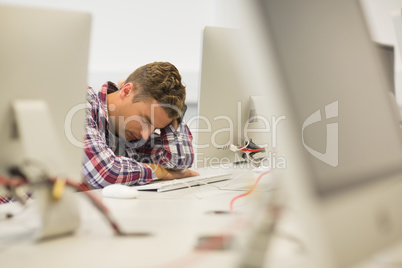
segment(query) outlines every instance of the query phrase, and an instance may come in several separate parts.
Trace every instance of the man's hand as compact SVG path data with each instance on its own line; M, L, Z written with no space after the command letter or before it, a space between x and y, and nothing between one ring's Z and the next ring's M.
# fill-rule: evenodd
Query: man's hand
M168 170L168 174L161 180L166 180L181 179L181 178L197 176L199 175L199 173L189 169L184 169L186 170Z
M182 122L185 114L185 113L187 109L187 105L184 105L183 112L180 117L181 118L174 119L171 124L174 128L176 131L178 127Z
M188 177L198 176L200 174L196 172L189 169L181 170L169 170L157 165L149 163L145 164L148 165L155 173L158 178L162 180L170 180L183 178Z
M176 119L174 120L173 120L171 124L176 131L179 125L179 123L177 119Z

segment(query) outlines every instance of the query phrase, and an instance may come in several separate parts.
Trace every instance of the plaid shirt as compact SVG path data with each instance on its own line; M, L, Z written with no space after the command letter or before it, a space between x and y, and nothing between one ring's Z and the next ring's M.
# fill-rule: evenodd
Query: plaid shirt
M98 93L91 88L88 89L86 124L86 132L84 162L82 172L84 176L93 187L98 188L102 188L108 185L116 183L128 185L141 185L149 183L157 178L154 172L148 165L142 163L153 163L168 169L187 169L193 164L194 156L191 133L186 124L181 123L176 130L170 125L153 133L147 141L141 140L129 142L116 136L108 120L107 93L117 89L113 83L107 82Z
M16 201L16 198L15 198L11 196L0 196L0 205L3 204L12 202ZM23 198L27 199L31 198L32 194L28 193L23 193Z
M4 203L14 202L15 200L15 198L8 196L0 196L0 204L6 204Z

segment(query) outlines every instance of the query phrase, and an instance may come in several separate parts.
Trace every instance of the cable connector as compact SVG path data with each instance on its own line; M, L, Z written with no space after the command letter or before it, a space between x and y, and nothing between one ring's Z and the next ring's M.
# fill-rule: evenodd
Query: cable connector
M246 141L244 146L236 146L232 144L223 146L219 149L228 150L228 149L231 151L237 153L235 152L239 152L241 153L241 157L243 158L245 162L250 162L255 167L259 167L263 161L267 158L266 152L266 148L256 145L251 139ZM237 162L235 163L239 163L241 162Z
M226 145L220 148L217 149L220 149L225 150L229 150L233 152L236 152L241 150L239 147L232 144L228 145Z
M247 153L251 153L264 152L266 148L260 147L252 142L252 140L247 140L249 141L246 141L244 146L236 146L232 144L221 147L220 149L226 150L228 149L234 152L242 151Z

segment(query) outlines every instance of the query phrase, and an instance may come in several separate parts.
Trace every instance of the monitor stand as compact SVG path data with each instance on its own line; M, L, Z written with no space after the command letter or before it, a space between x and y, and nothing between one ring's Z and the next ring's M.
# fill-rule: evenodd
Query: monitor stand
M43 179L43 174L44 170L51 176L67 176L68 172L67 168L65 164L64 157L55 127L51 117L51 112L46 102L42 100L17 100L12 103L15 118L14 122L16 125L18 142L23 160L27 160L33 165L25 165L24 171L30 182L34 183ZM34 203L36 204L39 215L40 223L40 227L35 236L36 241L61 235L69 234L75 231L79 226L79 213L73 189L66 187L60 199L55 199L52 194L53 185L47 184L34 190Z

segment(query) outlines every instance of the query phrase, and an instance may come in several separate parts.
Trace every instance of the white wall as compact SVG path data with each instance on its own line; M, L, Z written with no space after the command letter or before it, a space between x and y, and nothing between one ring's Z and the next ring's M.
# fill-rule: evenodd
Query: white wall
M188 93L187 102L196 103L198 98L198 94L201 52L201 44L202 30L205 25L211 25L229 27L237 27L239 17L236 0L95 0L0 0L0 4L8 4L85 11L91 13L93 18L89 67L89 84L95 88L100 88L103 82L110 80L116 82L127 77L133 70L144 64L155 61L170 61L180 70ZM361 0L364 5L373 35L373 39L381 43L394 44L395 39L389 13L392 10L402 7L402 0ZM399 88L399 103L402 104L402 65L398 58L396 79L400 78Z
M84 11L92 13L93 19L89 68L89 84L95 88L99 88L107 80L117 81L125 78L135 69L144 64L155 61L168 61L174 64L182 74L184 82L187 86L188 96L187 101L196 103L197 97L200 64L201 40L202 29L206 25L225 25L226 18L230 17L230 10L226 12L225 5L229 4L228 0L100 0L0 0L0 4L7 4ZM221 12L225 16L220 16Z

